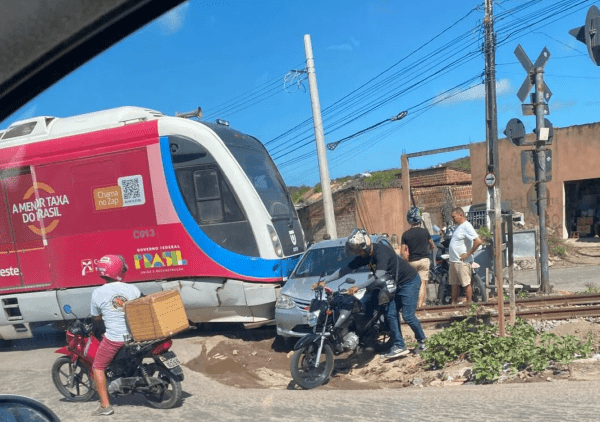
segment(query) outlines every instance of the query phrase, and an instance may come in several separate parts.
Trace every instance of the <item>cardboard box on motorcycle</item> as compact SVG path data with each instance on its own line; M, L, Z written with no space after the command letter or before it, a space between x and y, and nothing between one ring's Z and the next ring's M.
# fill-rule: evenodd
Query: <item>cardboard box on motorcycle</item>
M159 292L125 303L125 313L127 324L135 342L140 342L158 339L172 336L189 328L188 320L181 297L178 291L172 290Z

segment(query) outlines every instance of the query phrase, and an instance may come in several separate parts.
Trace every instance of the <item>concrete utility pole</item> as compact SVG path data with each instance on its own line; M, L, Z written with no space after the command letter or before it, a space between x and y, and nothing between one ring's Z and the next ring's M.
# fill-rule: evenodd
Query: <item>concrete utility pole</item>
M546 105L544 99L546 91L546 87L543 80L543 69L541 66L535 69L535 86L534 103L536 118L536 140L537 162L535 166L537 173L537 192L540 235L541 278L541 284L540 288L543 293L550 294L548 256L548 240L546 224L546 204L547 200L546 195L546 143L549 129L545 127L545 123Z
M502 251L501 206L499 178L499 160L497 132L496 84L495 73L495 35L493 27L493 0L485 0L485 16L484 20L485 30L485 62L486 118L487 172L485 182L488 188L488 213L492 215L491 208L493 203L493 218L489 218L493 221L494 259L494 276L497 292L499 331L500 336L505 336L503 287L502 268L503 270Z
M326 153L323 128L321 114L314 63L310 34L305 34L304 40L306 59L306 66L310 91L314 128L316 143L323 200L325 225L327 233L334 239L337 238L337 232L330 181Z

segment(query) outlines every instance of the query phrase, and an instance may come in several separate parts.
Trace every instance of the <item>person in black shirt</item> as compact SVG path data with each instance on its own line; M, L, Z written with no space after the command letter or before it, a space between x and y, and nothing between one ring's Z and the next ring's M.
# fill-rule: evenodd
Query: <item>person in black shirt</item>
M420 209L416 207L412 207L407 214L407 220L412 227L402 235L401 244L402 257L417 271L421 280L417 306L422 307L425 303L430 264L430 252L435 246L428 231L424 228L420 227L422 219L422 214Z
M383 356L387 358L392 358L405 355L409 353L401 333L398 309L401 309L404 320L414 332L419 345L414 351L416 355L424 349L425 335L420 323L415 314L419 289L421 281L417 273L408 263L401 259L387 243L373 243L365 230L354 228L345 243L346 254L358 255L346 266L339 269L322 281L323 285L340 278L364 266L368 266L373 274L369 281L371 282L386 273L393 277L396 282L396 290L394 298L388 305L387 316L391 333L392 345L390 350ZM347 290L349 294L354 294L359 288L354 286Z

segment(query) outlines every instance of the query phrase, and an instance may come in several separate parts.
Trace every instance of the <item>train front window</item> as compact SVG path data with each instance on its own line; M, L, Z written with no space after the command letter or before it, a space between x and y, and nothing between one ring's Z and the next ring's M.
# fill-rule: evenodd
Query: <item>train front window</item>
M219 186L219 180L217 170L212 169L194 171L194 181L196 193L196 198L200 219L206 222L216 221L218 222L223 220L223 210L221 204L221 196Z
M227 145L241 166L259 195L272 218L287 217L291 214L295 215L295 210L290 207L290 202L287 191L275 166L267 152L243 146L231 145Z

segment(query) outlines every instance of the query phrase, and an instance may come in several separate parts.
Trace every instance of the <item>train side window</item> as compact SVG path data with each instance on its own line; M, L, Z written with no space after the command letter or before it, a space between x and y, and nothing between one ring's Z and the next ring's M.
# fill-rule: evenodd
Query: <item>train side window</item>
M194 183L195 187L197 204L199 213L200 220L204 222L218 222L223 221L223 213L220 189L219 188L219 177L216 169L208 169L204 170L198 170L194 172Z

